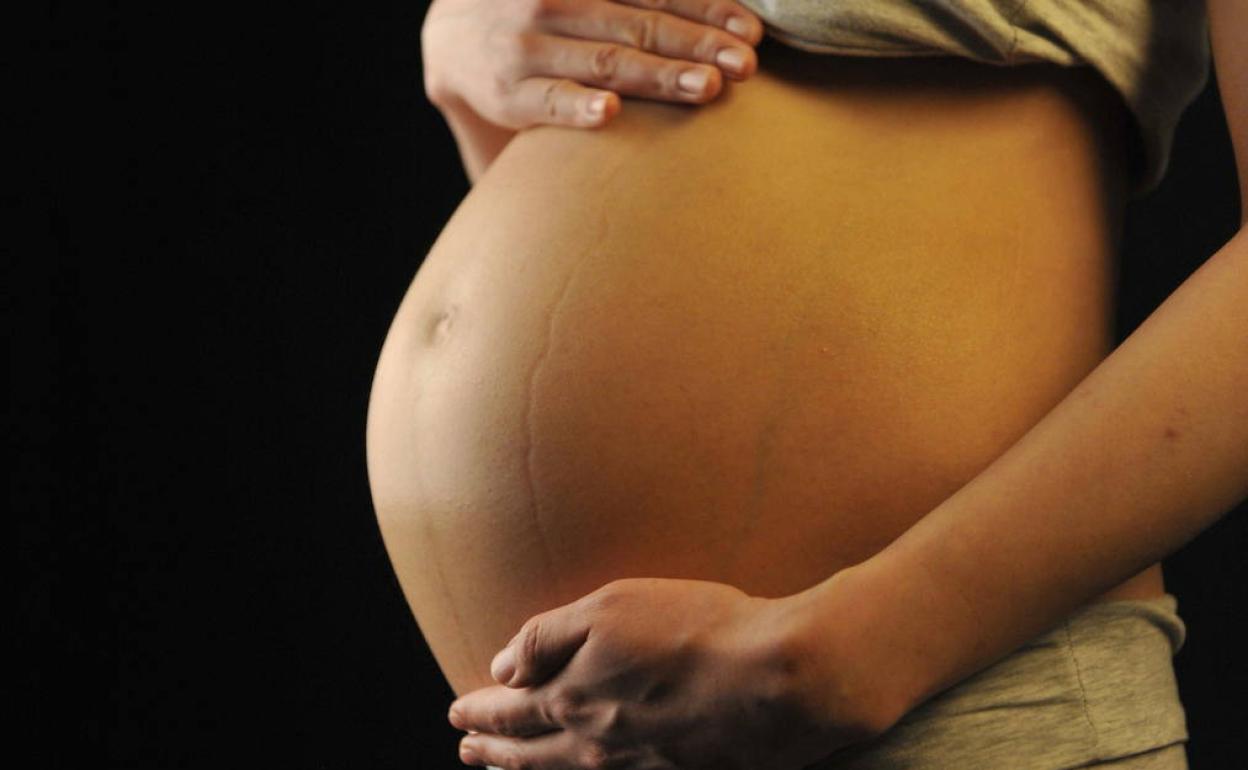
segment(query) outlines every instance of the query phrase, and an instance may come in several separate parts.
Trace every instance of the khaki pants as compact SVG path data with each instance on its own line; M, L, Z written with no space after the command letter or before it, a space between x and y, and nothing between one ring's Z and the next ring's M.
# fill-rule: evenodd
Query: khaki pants
M933 770L937 768L1008 768L1012 770L1106 767L1122 770L1179 770L1187 767L1184 743L1187 738L1185 715L1177 690L1172 660L1185 638L1185 625L1176 613L1177 599L1169 594L1153 599L1103 602L1090 605L1004 659L928 700L905 716L893 729L874 741L853 746L811 766L810 770Z

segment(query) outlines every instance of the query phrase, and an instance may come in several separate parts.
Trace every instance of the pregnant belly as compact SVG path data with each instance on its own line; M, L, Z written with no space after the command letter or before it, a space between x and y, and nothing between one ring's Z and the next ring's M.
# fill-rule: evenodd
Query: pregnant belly
M488 661L530 615L576 599L615 578L633 576L698 578L731 583L754 595L777 596L802 590L879 550L993 460L1051 407L1109 351L1114 233L1122 194L1118 104L1090 75L1044 66L1000 70L958 60L855 60L768 49L758 75L701 109L629 100L613 125L595 132L540 127L517 136L456 211L423 263L397 313L378 364L367 423L370 482L385 543L419 626L453 688L459 693L489 684Z

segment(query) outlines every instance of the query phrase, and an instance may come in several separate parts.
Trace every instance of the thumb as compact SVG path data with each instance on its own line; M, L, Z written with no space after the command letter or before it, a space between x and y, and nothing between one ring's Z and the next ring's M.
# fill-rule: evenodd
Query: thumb
M538 685L559 671L588 638L590 626L587 616L576 603L531 617L502 651L495 656L491 664L491 674L499 683L516 688Z

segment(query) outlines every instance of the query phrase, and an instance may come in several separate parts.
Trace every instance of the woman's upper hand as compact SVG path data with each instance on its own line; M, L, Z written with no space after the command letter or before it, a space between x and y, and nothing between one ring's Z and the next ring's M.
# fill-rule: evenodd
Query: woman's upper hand
M630 770L663 766L702 770L731 767L758 770L800 770L842 746L879 734L887 726L857 706L868 699L838 700L836 693L861 691L854 683L870 676L849 676L856 662L841 655L835 664L790 633L811 623L805 603L753 597L730 585L700 580L633 578L617 580L578 600L530 618L490 667L499 684L466 693L454 703L448 717L454 726L472 733L461 741L461 761L513 770L577 770L608 767ZM826 649L827 631L818 640L819 649Z
M763 37L762 22L751 12L733 0L434 0L421 30L426 97L442 110L466 108L498 127L515 130L541 124L588 127L604 124L620 110L619 95L683 103L702 103L713 99L722 88L722 76L743 80L756 70L757 58L753 48Z

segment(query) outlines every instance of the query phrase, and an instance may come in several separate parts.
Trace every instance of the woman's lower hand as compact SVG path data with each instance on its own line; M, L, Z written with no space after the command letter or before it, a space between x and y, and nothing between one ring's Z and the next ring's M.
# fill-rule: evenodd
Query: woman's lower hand
M505 649L495 657L491 671L500 684L475 690L457 699L448 716L454 727L471 732L461 741L461 760L472 765L491 765L509 770L575 770L610 767L619 770L800 770L844 745L876 735L886 727L849 707L832 705L841 684L828 680L826 659L816 661L809 648L788 634L800 606L778 599L754 598L731 586L709 581L646 578L617 580L576 601L530 618Z
M721 73L743 80L756 70L757 58L753 48L763 37L762 23L753 13L732 0L433 0L421 31L426 95L442 111L467 109L499 128L517 130L540 124L591 127L608 122L620 109L619 95L674 102L701 103L714 98L722 88Z

